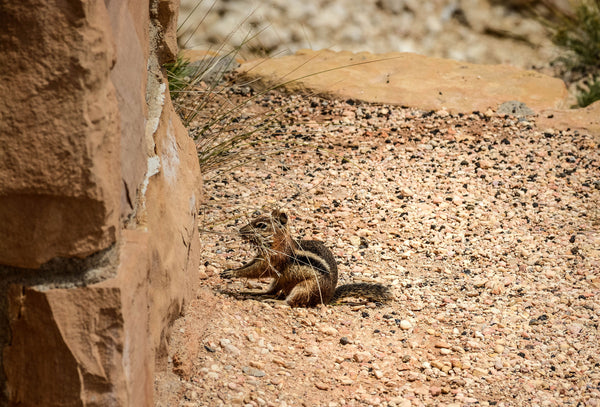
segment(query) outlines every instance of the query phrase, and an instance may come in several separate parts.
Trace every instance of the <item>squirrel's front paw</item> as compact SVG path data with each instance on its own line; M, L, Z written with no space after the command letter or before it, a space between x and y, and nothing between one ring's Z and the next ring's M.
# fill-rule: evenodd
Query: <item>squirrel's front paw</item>
M231 279L235 277L234 270L232 269L228 269L226 270L225 270L220 273L220 277L223 279Z

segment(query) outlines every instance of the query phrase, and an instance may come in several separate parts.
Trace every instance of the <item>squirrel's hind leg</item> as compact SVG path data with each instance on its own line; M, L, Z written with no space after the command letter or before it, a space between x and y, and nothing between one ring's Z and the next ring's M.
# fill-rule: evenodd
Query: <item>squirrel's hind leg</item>
M286 302L292 307L308 307L315 306L319 304L328 304L330 295L321 291L322 287L321 288L315 279L309 279L301 282L294 286L294 287L286 298Z

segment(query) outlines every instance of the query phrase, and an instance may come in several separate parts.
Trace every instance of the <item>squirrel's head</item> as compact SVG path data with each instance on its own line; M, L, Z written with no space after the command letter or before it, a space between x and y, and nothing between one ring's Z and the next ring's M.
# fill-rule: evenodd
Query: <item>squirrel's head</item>
M267 215L261 215L239 230L240 235L245 239L259 247L271 247L273 244L277 235L283 233L287 233L288 229L288 217L286 213L276 209Z

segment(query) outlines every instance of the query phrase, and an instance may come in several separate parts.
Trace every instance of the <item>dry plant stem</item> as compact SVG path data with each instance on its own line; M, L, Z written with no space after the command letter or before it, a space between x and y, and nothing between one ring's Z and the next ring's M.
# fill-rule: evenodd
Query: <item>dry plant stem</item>
M177 30L177 32L179 32L189 19L190 18L191 18L198 8L203 2L203 0L197 0L196 4L185 18L182 23L178 25ZM216 0L214 0L209 9L203 16L199 23L198 22L197 27L201 26L208 15L212 10L216 4ZM185 46L191 37L195 32L195 30L188 38L184 44L183 48L185 48Z

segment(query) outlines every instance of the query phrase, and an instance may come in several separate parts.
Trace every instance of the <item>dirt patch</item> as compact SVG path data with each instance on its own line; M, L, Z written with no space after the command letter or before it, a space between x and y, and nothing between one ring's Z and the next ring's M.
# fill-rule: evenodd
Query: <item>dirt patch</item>
M171 343L171 372L157 378L158 405L203 406L235 405L272 406L549 405L600 405L599 295L600 291L600 139L583 131L539 130L534 121L480 113L458 115L303 96L285 96L274 93L258 98L248 110L278 111L277 119L260 130L266 142L245 149L257 159L245 166L205 174L206 204L202 209L203 290L178 322ZM337 257L341 283L367 281L390 285L396 298L387 305L354 303L306 309L257 301L238 294L244 290L266 288L268 281L221 281L219 272L249 260L255 253L235 233L258 211L267 211L275 207L288 211L294 236L324 241ZM240 112L240 122L254 120Z

